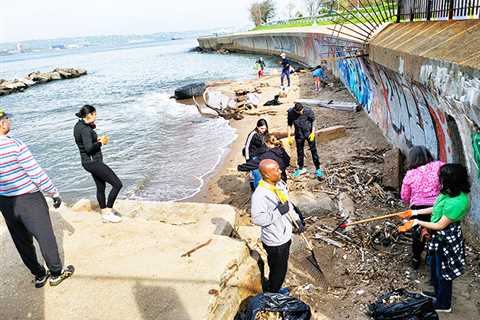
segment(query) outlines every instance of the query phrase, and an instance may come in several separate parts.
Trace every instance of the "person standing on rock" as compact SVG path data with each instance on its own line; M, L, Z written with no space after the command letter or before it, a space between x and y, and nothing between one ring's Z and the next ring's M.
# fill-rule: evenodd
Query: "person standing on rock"
M259 167L262 178L258 187L252 195L251 206L251 216L252 222L256 225L261 226L261 239L263 246L267 253L267 259L270 272L266 289L267 292L279 292L285 279L288 267L288 263L292 234L292 218L298 220L298 216L295 212L293 205L288 201L288 194L287 185L281 179L281 171L277 162L270 159L260 161Z
M83 168L92 175L97 189L97 199L101 210L103 222L117 223L122 221L121 217L113 211L113 205L122 187L122 183L113 170L104 163L101 148L109 142L109 138L105 135L98 137L95 131L96 109L90 105L84 105L76 115L80 119L76 124L74 128L74 137L80 153L81 161ZM106 183L109 183L112 187L107 202L105 196Z
M290 62L287 58L285 53L281 53L281 55L280 55L282 59L280 63L282 68L281 75L281 87L284 88L284 80L286 77L288 86L289 88L291 84L290 75L290 70L291 66Z
M288 123L288 135L287 139L289 144L293 145L292 130L295 132L295 140L297 152L297 159L298 167L293 174L294 177L298 177L301 175L306 173L307 171L304 167L304 147L305 141L307 141L312 155L312 159L316 169L315 174L317 178L323 177L323 173L320 167L320 163L315 138L315 130L314 126L315 116L314 112L310 108L304 107L299 103L295 103L294 107L288 110L287 125Z
M11 126L10 115L0 109L0 209L12 238L21 258L25 265L35 277L34 283L36 288L44 287L48 279L51 286L56 286L73 274L74 268L71 264L64 268L61 261L55 236L53 230L47 203L41 191L53 198L53 208L59 208L62 202L59 193L47 175L34 158L28 147L20 140L8 136ZM43 265L39 263L36 254L33 238L37 240L44 259L49 270L47 271Z

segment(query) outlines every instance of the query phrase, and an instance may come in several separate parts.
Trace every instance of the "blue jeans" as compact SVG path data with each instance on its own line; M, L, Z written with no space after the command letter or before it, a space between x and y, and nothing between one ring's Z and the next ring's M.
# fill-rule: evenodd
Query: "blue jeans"
M287 79L288 86L289 88L291 84L290 77L290 70L282 70L281 77L281 86L283 86L285 76Z
M451 307L452 295L452 280L447 280L443 278L441 270L441 258L439 254L434 254L430 260L430 265L431 275L436 297L435 308L445 309L449 309Z

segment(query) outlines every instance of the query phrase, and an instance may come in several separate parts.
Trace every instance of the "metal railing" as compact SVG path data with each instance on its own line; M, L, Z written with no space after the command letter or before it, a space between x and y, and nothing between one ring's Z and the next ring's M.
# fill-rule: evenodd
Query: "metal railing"
M453 20L470 19L476 19L480 18L480 0L398 0L397 15L396 22L407 21Z

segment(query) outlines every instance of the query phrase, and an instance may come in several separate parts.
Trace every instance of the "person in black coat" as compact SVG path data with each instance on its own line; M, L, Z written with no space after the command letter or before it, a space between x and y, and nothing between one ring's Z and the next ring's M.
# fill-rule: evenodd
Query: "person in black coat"
M113 211L113 206L119 192L122 187L122 183L113 170L104 163L101 148L109 142L108 136L104 135L98 137L95 131L96 109L90 105L84 105L76 115L79 119L74 128L74 137L80 153L81 161L83 168L92 175L97 189L97 198L102 214L103 221L115 223L123 221L122 218ZM112 188L106 201L105 195L106 183L110 184Z
M257 158L248 160L247 162L238 166L238 171L248 172L252 172L258 169L260 161L267 159L275 160L279 165L279 167L282 172L281 177L284 182L288 181L286 171L290 164L290 157L283 147L282 143L272 134L269 134L266 138L266 142L267 150Z
M267 151L260 156L259 161L267 159L275 160L279 165L280 170L282 171L281 178L285 183L287 180L286 168L290 165L290 157L286 151L283 147L282 142L276 138L273 134L269 134L266 138Z
M256 158L267 150L265 143L265 138L268 133L268 122L264 119L258 119L255 129L251 131L247 138L244 148L243 153L247 161Z

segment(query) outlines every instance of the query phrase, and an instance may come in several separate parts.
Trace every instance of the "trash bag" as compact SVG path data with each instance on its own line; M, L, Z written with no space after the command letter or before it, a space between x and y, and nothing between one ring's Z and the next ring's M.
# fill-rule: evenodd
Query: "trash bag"
M384 294L377 298L375 302L369 305L369 314L373 319L380 320L437 320L439 319L437 314L433 307L432 299L423 296L418 293L409 292L403 289L398 289Z
M310 307L306 304L298 299L290 296L278 293L263 293L249 299L245 312L237 314L234 320L256 320L257 313L262 311L279 312L282 316L281 320L310 320L311 316Z

